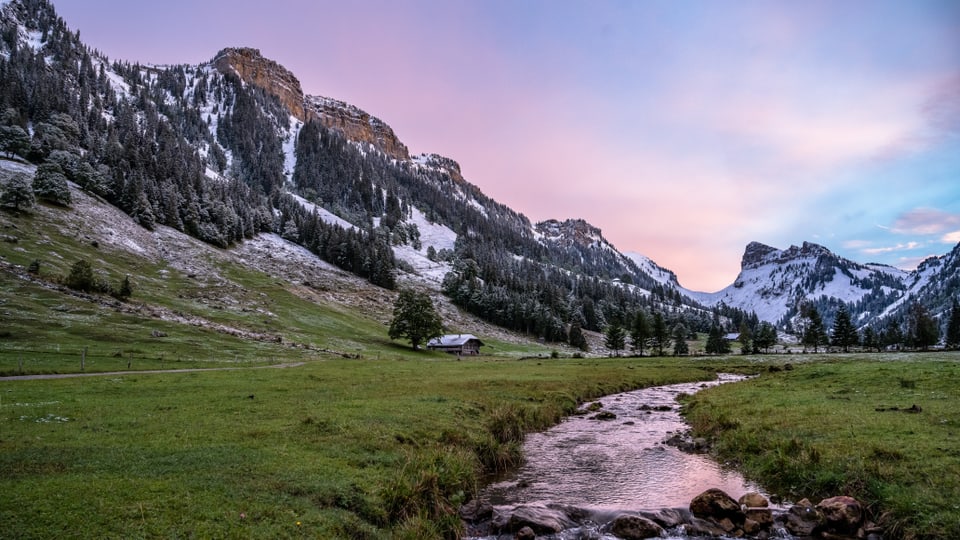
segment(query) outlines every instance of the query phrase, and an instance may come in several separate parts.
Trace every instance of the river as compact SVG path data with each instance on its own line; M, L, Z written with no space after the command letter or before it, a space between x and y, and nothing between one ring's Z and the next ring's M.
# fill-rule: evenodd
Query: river
M597 412L570 417L547 431L528 435L524 444L525 463L508 477L489 485L481 494L481 499L496 507L513 507L526 504L564 504L595 511L654 510L687 506L694 497L710 488L719 488L736 499L750 491L763 492L759 486L747 481L737 471L717 463L708 455L686 453L664 443L671 435L688 429L679 412L678 395L694 393L702 388L742 380L742 376L721 374L716 381L678 384L649 388L608 396L598 400L603 405ZM609 420L592 419L601 410L617 416Z

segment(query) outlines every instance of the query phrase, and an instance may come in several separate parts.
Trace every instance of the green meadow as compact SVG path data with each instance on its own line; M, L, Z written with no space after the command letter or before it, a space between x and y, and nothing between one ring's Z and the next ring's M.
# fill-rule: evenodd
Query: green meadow
M258 537L361 538L424 538L456 536L460 528L455 509L479 490L485 474L518 463L523 432L552 425L586 399L641 386L711 378L712 368L683 360L523 360L488 358L465 361L432 357L412 360L338 359L312 361L298 367L176 373L110 375L52 380L0 381L0 528L20 538L143 537L249 538Z
M888 538L933 539L960 538L960 352L944 352L923 354L807 355L792 357L791 370L776 371L782 363L753 380L733 385L725 385L695 394L686 405L686 416L697 433L715 438L718 458L736 463L746 475L761 481L770 490L796 501L806 496L814 502L826 496L848 494L868 503L874 518L887 528Z

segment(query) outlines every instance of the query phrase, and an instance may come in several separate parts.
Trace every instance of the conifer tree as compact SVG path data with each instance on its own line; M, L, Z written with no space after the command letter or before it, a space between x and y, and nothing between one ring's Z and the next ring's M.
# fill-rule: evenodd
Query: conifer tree
M673 348L673 355L676 356L687 355L689 352L689 347L686 340L689 332L685 326L681 323L677 323L672 330Z
M624 349L625 343L625 333L622 327L618 324L615 323L608 326L605 333L605 346L609 349L613 351L615 356L619 356L620 351Z
M807 320L807 324L802 336L802 342L805 349L809 346L813 347L813 352L817 352L820 345L826 344L826 334L824 328L822 319L816 307L812 305L806 306L804 316Z
M716 324L711 326L705 348L705 352L708 354L728 354L730 351L730 347L725 338L722 330L720 326Z
M631 328L631 340L633 350L642 356L645 343L651 338L651 329L648 316L644 310L641 309L636 312Z
M568 343L572 346L584 351L588 351L588 344L582 330L581 324L578 320L574 320L571 324L568 336Z
M956 349L960 348L960 303L955 297L952 301L950 316L947 327L945 346L949 349Z
M663 316L661 312L656 312L653 314L652 337L653 345L657 350L657 356L663 356L663 350L667 343L669 338L667 327Z
M924 305L916 302L911 305L908 313L907 326L907 336L908 344L915 349L926 350L931 346L936 344L940 337L939 327Z
M844 352L849 352L849 347L856 344L857 340L857 333L851 321L851 317L845 306L841 306L836 316L832 331L831 346L838 347Z

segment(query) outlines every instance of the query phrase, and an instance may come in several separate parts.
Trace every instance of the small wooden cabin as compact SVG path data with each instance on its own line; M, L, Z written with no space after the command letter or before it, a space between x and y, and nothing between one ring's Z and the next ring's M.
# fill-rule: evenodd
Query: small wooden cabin
M427 345L428 349L447 352L451 354L466 355L479 355L480 351L480 347L484 345L481 340L471 334L451 334L435 338L430 340Z

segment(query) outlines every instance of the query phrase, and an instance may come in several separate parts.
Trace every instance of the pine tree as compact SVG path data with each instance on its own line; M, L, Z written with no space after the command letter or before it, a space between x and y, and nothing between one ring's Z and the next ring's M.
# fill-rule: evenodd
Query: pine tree
M730 348L729 344L726 340L723 331L719 325L715 324L711 326L705 348L705 352L708 354L727 354L730 352Z
M572 347L576 347L582 351L588 351L588 344L582 330L581 324L578 320L574 320L570 325L570 328L568 336L568 342Z
M939 327L936 321L929 313L925 306L916 301L911 306L908 313L907 326L907 340L909 345L915 349L926 350L931 346L935 345L939 339Z
M813 347L813 352L817 352L819 346L826 343L826 335L821 317L816 307L809 305L805 309L804 316L808 321L802 337L802 342L805 349L809 346Z
M403 289L394 304L393 318L390 324L388 332L390 339L405 338L409 340L414 350L418 350L421 343L426 342L442 334L442 321L428 294L417 292L411 289Z
M618 324L612 324L607 327L605 334L605 346L609 349L613 351L615 356L619 356L620 351L624 349L625 343L625 333L622 327Z
M669 338L667 327L663 316L660 312L656 312L653 314L652 337L653 345L657 350L657 356L663 356L663 350L667 343Z
M741 323L739 329L739 335L738 340L741 346L741 354L750 354L752 350L752 342L753 340L752 333L745 318Z
M686 340L689 333L686 327L681 323L677 323L672 330L673 348L673 355L676 356L687 355L689 352L689 347Z
M770 348L776 345L777 341L777 331L775 326L768 322L763 322L761 323L754 339L754 352L769 352Z
M960 348L960 302L955 298L953 298L949 321L947 326L946 335L946 340L945 344L948 349L956 349Z
M640 308L635 315L631 328L631 340L633 350L642 356L645 343L651 338L651 329L649 319L644 310Z
M845 306L841 306L836 316L832 331L831 346L838 347L844 352L849 352L849 346L857 344L857 333L851 321L851 317Z
M880 353L882 349L882 343L879 335L873 328L868 326L864 329L863 333L862 346L866 349L870 350L875 349Z

